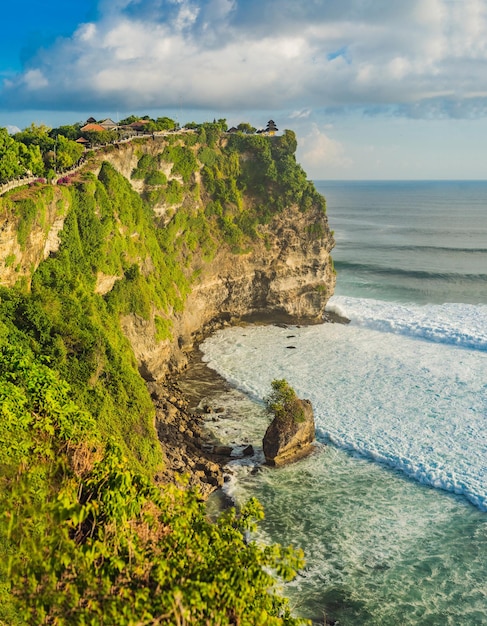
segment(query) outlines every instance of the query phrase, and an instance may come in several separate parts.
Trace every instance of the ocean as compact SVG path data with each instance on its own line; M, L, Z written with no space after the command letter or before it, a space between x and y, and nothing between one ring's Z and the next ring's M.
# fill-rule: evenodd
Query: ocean
M487 624L487 182L315 182L317 188L326 197L329 222L337 242L333 253L338 285L328 308L350 319L350 325L328 324L304 327L253 326L222 329L203 343L204 360L235 387L235 396L222 397L223 413L210 425L221 443L254 444L256 456L231 462L226 490L237 503L256 495L267 513L256 540L303 547L308 564L285 589L296 613L323 625L325 617L344 626L470 626ZM261 439L268 422L262 403L274 378L286 378L301 396L312 400L317 428L317 451L310 457L281 469L262 467Z

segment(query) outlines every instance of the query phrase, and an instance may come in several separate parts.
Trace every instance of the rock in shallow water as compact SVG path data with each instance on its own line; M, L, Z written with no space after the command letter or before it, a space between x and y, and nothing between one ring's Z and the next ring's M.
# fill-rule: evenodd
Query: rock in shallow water
M284 417L275 417L269 426L264 436L263 447L267 465L281 466L304 457L312 451L312 444L315 439L315 426L313 410L310 400L296 399L296 415L291 415Z

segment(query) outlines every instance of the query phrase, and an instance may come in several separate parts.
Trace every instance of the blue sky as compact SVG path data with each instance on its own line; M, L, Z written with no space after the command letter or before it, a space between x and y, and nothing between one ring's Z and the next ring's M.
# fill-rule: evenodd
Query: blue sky
M281 129L292 128L299 138L298 158L312 179L487 179L487 0L86 0L66 3L55 0L23 0L2 6L2 37L0 41L0 126L26 127L32 121L53 126L84 120L90 116L120 118L130 113L173 116L182 123L224 117L230 125L245 121L262 128L271 117Z

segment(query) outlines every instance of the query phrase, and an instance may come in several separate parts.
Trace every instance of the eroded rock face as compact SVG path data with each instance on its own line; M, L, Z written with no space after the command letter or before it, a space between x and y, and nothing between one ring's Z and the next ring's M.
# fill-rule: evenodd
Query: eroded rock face
M234 321L249 315L263 315L295 322L319 321L323 315L327 301L334 291L335 279L330 253L334 243L325 214L319 205L303 212L295 205L290 205L268 224L259 226L259 237L250 244L245 254L234 254L227 245L222 245L213 259L208 262L196 254L187 272L198 277L186 301L184 311L171 314L173 340L157 341L154 320L143 320L135 315L124 316L121 321L124 332L130 341L139 365L139 370L146 380L163 380L169 371L175 372L184 367L187 354L204 332L222 320ZM0 283L11 287L22 275L29 279L37 265L59 246L59 234L69 207L60 190L55 188L55 198L48 208L45 225L35 225L23 251L17 241L16 220L5 219L0 226ZM107 155L101 155L100 162L91 167L94 174L98 173L102 160L109 160L115 168L129 179L140 155L138 149L154 155L161 151L160 143L150 140L142 146L129 144L121 145ZM106 294L120 277L98 275L95 289L97 293ZM146 265L149 260L141 260L142 271L151 271Z
M310 400L297 400L297 405L305 416L298 421L291 416L287 418L275 417L269 426L265 434L263 441L263 448L267 464L274 466L281 466L299 459L309 454L312 450L312 444L315 439L315 427L314 416L312 406Z
M64 225L65 217L69 209L69 203L59 188L53 188L53 200L45 203L44 214L42 218L38 216L33 223L24 246L21 246L18 240L18 216L11 215L9 211L5 211L0 217L0 286L12 287L20 279L25 280L26 284L30 284L33 273L41 261L45 260L51 252L55 252L59 247L60 242L59 234Z
M290 206L270 223L261 229L262 238L254 242L246 254L234 255L227 246L222 246L213 260L207 264L196 258L191 270L199 272L199 279L193 286L182 313L173 315L173 341L157 342L141 336L141 320L133 316L126 316L123 321L124 331L129 338L139 363L143 363L150 379L162 379L168 371L176 371L184 365L186 354L200 337L202 329L206 329L216 320L235 320L250 315L263 315L295 322L316 322L321 320L328 300L334 292L335 278L330 253L335 242L328 228L326 215L318 208L303 213L295 206ZM320 224L323 234L320 238L310 234L309 224Z

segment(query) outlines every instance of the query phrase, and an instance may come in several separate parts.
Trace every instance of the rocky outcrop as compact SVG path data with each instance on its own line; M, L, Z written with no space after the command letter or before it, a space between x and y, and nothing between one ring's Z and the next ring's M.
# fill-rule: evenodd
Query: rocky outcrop
M202 496L206 497L217 488L223 485L223 468L230 455L222 455L212 446L206 445L202 425L202 416L191 412L186 398L175 381L167 381L167 385L161 386L150 382L148 386L156 411L155 425L165 459L164 470L159 473L157 479L163 482L177 482L184 475L190 487L198 487Z
M312 451L312 444L315 439L315 424L311 401L296 399L296 414L284 417L276 416L268 427L263 440L263 449L267 464L274 466L281 466L304 457Z
M43 196L42 192L37 193L36 188L32 190L19 190L13 192L11 198L0 198L0 285L10 287L22 280L29 285L33 273L40 263L59 248L60 241L59 234L64 225L64 221L69 209L69 201L61 188L53 187L49 195ZM26 217L12 211L11 207L17 199L23 199L27 195L36 206L37 215L33 216L24 244L19 241L19 223Z

